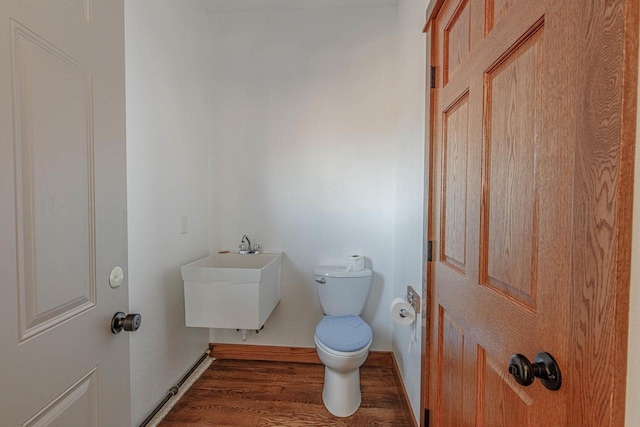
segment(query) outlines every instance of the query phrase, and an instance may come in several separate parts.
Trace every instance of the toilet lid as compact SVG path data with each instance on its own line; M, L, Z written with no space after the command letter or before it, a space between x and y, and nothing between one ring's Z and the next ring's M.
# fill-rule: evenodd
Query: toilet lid
M343 352L351 352L359 350L365 347L372 340L372 329L359 316L351 315L338 316L326 315L318 324L316 328L316 336L319 341L327 347L333 350Z

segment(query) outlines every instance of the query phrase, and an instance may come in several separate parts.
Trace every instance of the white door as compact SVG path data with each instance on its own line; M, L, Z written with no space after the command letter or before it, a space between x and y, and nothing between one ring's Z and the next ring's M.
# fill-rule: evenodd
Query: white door
M115 312L128 310L127 283L113 289L109 282L110 270L119 265L126 273L126 216L124 62L124 29L123 0L0 0L0 426L89 426L122 427L130 424L129 346L127 334L113 335L109 323Z

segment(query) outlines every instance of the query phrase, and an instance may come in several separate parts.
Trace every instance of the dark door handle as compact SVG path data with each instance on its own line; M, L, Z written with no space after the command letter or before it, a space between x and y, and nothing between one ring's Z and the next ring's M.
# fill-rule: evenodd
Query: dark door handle
M113 317L111 321L111 330L113 334L118 334L123 330L132 332L138 330L141 324L141 314L132 314L126 315L122 312L117 312Z
M511 357L509 365L509 372L515 379L518 383L524 386L528 386L532 384L537 376L541 382L548 390L559 390L561 386L561 371L555 359L548 353L541 352L536 355L533 365L523 354L516 354Z

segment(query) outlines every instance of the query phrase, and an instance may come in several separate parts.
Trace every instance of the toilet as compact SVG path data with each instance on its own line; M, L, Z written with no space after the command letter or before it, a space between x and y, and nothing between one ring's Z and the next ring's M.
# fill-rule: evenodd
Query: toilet
M345 271L345 267L316 267L313 272L318 296L325 316L317 325L314 339L318 356L325 366L325 374L323 392L323 401L328 411L337 417L347 417L356 412L361 403L361 398L359 368L367 358L372 341L372 329L359 317L364 309L371 285L372 271L366 268L359 271Z

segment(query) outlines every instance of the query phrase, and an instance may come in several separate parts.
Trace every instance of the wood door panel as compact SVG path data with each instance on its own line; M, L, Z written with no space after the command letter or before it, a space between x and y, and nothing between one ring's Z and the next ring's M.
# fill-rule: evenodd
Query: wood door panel
M541 62L544 27L540 26L525 40L502 57L497 64L485 73L485 106L484 155L485 159L481 243L481 283L490 286L531 307L535 307L536 290L538 218L537 159L540 112L542 108L541 101Z
M538 351L535 343L526 341L532 334L532 326L538 323L539 316L530 310L522 310L522 305L512 300L505 300L504 295L490 288L479 286L468 280L460 280L461 276L458 272L447 267L439 267L438 275L446 286L447 290L439 290L435 297L451 319L455 319L457 325L461 327L465 335L491 352L495 355L499 354L507 363L511 355L515 352L529 353ZM506 333L516 338L520 341L517 346L512 343L505 342L501 336ZM496 316L494 312L486 310L486 307L495 307L500 306L501 316ZM519 316L519 322L515 323L510 320L515 316ZM477 301L482 303L471 306L468 301Z
M478 412L476 425L491 427L534 427L533 414L534 398L507 373L502 365L488 356L483 348L478 349L478 374L480 378L478 382L478 395L482 405L482 410ZM497 400L502 404L496 405Z
M504 343L486 339L486 336L498 336L502 330L511 328L515 325L485 322L488 326L486 330L480 330L471 325L463 326L468 320L459 305L448 311L444 306L438 306L438 347L437 410L434 414L436 426L455 426L472 425L492 427L534 426L533 419L534 393L540 394L541 390L539 385L531 390L526 390L515 381L507 371L508 364L503 362L514 352L514 348L503 348ZM515 326L520 336L526 336L527 330L525 325ZM496 408L495 401L507 402ZM523 351L535 351L533 346ZM485 342L478 343L478 338Z
M471 16L469 4L469 0L462 0L456 8L451 19L446 26L444 30L444 81L445 85L468 56L471 48L470 40L471 32Z
M457 421L465 406L464 398L465 382L464 356L465 352L465 338L463 329L445 310L441 305L438 310L438 345L438 362L441 374L438 378L438 414L443 425L452 426L464 425Z
M489 33L500 20L511 8L517 0L486 0L486 32Z
M466 229L467 161L469 137L468 132L468 94L466 93L444 112L443 125L444 136L443 141L443 194L441 220L442 246L441 252L443 261L464 275L466 260Z
M502 61L511 54L511 51L519 47L544 24L544 6L538 2L526 2L511 10L509 14L509 21L497 27L484 37L477 35L475 30L472 39L472 49L462 66L445 83L445 67L436 68L436 82L439 87L434 99L438 106L438 110L441 112L454 102L461 94L470 89L476 79L482 79L482 73L496 67ZM432 53L433 61L438 62L443 61L444 43L440 40L440 51ZM480 10L479 0L471 1L471 10ZM434 25L436 29L445 24L438 19ZM471 96L470 102L475 102L475 97ZM434 42L438 43L438 37L434 36ZM480 109L478 118L483 117ZM470 133L475 129L471 128ZM490 45L491 49L486 48Z

